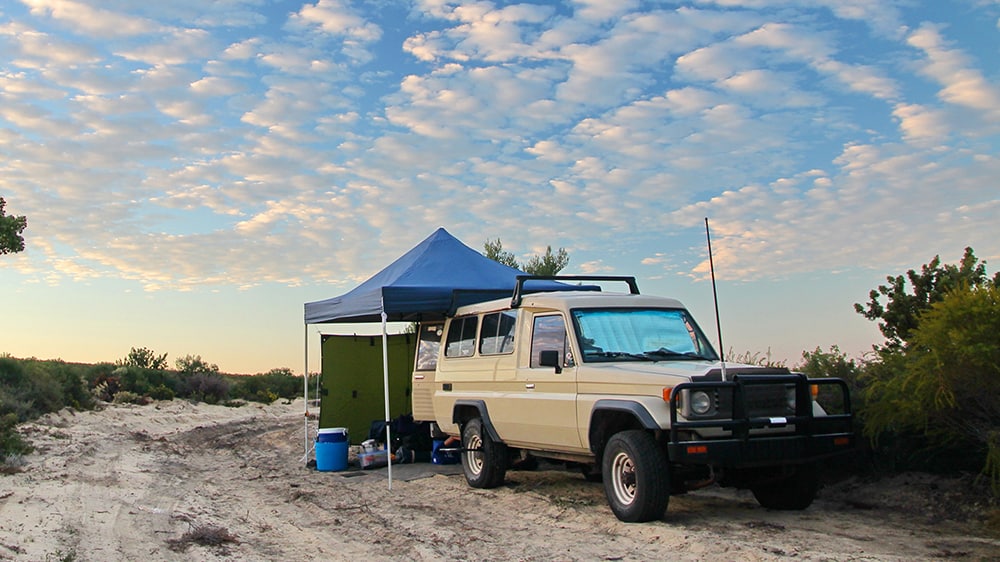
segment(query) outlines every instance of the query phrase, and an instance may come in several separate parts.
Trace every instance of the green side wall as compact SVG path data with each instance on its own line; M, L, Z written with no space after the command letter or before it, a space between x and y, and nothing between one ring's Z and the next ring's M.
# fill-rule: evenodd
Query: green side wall
M366 439L373 421L385 419L383 377L382 336L362 336L322 335L322 368L321 379L320 428L347 427L351 443L357 444ZM389 390L390 394L390 420L411 412L411 374L416 345L416 337L412 334L388 335Z

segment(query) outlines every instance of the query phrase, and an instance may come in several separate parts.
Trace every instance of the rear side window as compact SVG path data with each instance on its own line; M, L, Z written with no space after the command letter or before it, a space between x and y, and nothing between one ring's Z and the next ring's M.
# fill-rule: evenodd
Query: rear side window
M476 333L478 321L478 317L474 316L463 317L455 318L451 321L447 336L445 352L445 356L450 357L466 357L474 355Z
M431 371L436 369L441 340L441 336L443 331L443 324L421 324L419 334L415 370L422 371Z
M514 328L517 314L513 311L505 311L483 315L479 352L483 355L504 354L512 352L514 347Z

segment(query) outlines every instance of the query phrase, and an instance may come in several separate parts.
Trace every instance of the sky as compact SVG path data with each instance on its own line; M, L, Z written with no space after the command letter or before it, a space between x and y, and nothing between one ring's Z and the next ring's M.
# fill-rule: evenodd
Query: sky
M705 227L709 218L724 351L763 355L795 365L804 351L838 349L857 359L882 340L876 325L853 311L885 278L940 258L956 264L968 245L996 273L1000 254L1000 0L583 0L560 2L201 0L7 0L0 4L0 190L8 215L27 216L26 251L0 256L0 354L89 363L118 360L141 346L175 360L193 354L229 373L252 374L279 368L319 370L319 333L371 332L372 326L304 326L303 304L345 293L442 227L477 251L494 238L523 261L549 247L569 252L568 274L636 275L641 292L680 298L713 337L716 331Z

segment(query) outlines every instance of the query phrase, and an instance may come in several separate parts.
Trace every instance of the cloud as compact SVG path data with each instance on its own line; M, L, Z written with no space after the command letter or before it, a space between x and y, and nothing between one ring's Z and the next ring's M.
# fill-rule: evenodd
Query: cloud
M721 275L730 279L771 279L805 272L914 263L934 248L995 245L996 196L987 190L1000 170L995 154L996 88L960 33L930 23L901 35L899 21L934 15L910 5L756 0L649 6L636 2L508 5L427 1L408 5L315 1L284 8L251 1L218 5L186 0L159 4L36 2L22 13L0 17L0 43L11 55L0 66L0 192L32 221L32 254L4 264L46 284L103 277L132 280L150 290L191 290L203 286L322 283L348 288L442 225L474 246L493 236L524 256L543 244L573 248L575 271L621 271L643 266L654 276L704 275L701 220L712 216ZM67 14L86 14L94 19L74 29Z
M95 37L128 37L147 34L161 30L161 25L152 20L105 9L92 7L85 2L69 0L21 0L31 11L34 15L47 16L74 29Z
M1000 125L1000 87L989 83L978 69L971 66L968 57L960 50L950 48L941 34L939 26L924 24L910 35L907 40L908 44L922 51L926 57L922 72L943 87L938 94L939 98L948 103L975 110L993 126Z
M368 51L368 45L380 39L383 32L378 25L368 21L348 3L340 0L320 0L314 4L305 4L298 12L291 14L286 24L287 29L293 33L301 31L312 32L321 36L328 36L332 41L328 44L339 46L340 51L355 63L362 63L370 61L375 56Z

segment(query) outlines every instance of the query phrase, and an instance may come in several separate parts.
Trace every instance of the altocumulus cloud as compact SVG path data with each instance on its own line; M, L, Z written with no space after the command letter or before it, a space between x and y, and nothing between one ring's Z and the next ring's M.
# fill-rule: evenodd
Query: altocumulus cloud
M389 2L334 0L271 5L255 1L110 3L93 0L27 0L6 5L0 13L0 139L0 190L13 212L31 217L31 250L2 262L29 278L56 285L68 279L125 278L151 290L330 282L351 285L393 258L440 225L474 245L494 236L522 252L544 251L545 243L569 248L580 271L630 271L641 265L650 276L680 274L701 277L706 269L697 233L705 216L713 217L720 270L727 278L748 279L858 267L883 269L972 245L987 257L999 255L996 226L1000 90L994 46L999 5L968 1L955 10L927 10L918 3L770 0L698 0L690 2Z

